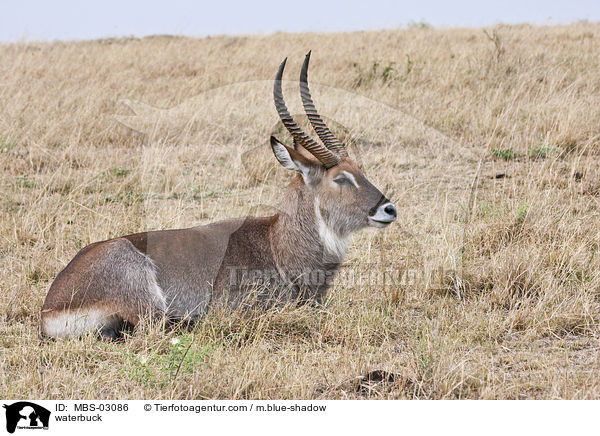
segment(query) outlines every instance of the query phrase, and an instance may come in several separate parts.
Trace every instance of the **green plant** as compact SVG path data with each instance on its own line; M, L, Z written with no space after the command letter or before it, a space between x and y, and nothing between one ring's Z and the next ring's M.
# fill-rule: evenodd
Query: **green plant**
M540 139L540 144L535 148L531 149L530 154L532 158L539 159L545 159L551 154L556 152L560 152L559 147L553 146L549 144L545 144L542 137Z
M497 204L485 202L481 205L481 209L483 213L483 217L486 218L503 217L506 213L506 204Z
M14 148L17 144L16 140L12 138L4 138L0 137L0 152L8 152Z
M180 373L188 373L202 365L213 350L210 345L200 345L194 342L194 335L185 335L177 338L172 338L170 342L172 346L170 353L164 356L161 360L162 367L171 374L172 377L176 377Z
M523 224L527 215L529 209L529 205L520 205L517 211L516 219L516 223L519 225Z
M192 197L194 200L198 200L206 198L219 198L228 196L232 194L232 192L228 190L222 190L218 188L205 191L201 187L196 187L192 189Z
M501 159L507 161L516 159L519 155L519 154L511 149L497 149L495 148L491 150L493 157L497 159Z
M123 203L129 206L140 202L147 198L147 195L140 193L134 192L128 189L128 191L115 194L105 194L104 199L104 203Z
M397 75L394 62L390 62L383 66L379 61L375 61L370 68L363 70L356 62L352 65L359 70L359 76L355 83L355 87L359 87L371 84L375 81L381 81L381 84L388 85L396 79ZM407 69L407 75L412 67L412 64L409 57Z
M115 167L110 169L110 174L117 177L124 177L131 173L131 171L132 170Z
M16 185L17 187L26 188L33 188L36 186L35 183L30 180L29 180L27 175L22 175L24 176L18 176L16 179Z
M411 28L424 29L428 29L432 27L431 24L430 24L423 20L419 21L411 21L408 23L408 27Z
M170 338L168 351L164 351L160 348L143 353L134 353L127 349L123 350L125 364L123 370L124 375L130 379L140 384L160 389L165 387L179 376L193 372L203 365L214 348L209 345L203 345L196 343L192 334Z

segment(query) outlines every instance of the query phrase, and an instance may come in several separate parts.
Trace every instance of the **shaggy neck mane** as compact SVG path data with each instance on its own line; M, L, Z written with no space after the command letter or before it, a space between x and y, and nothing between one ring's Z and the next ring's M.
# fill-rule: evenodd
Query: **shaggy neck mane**
M283 270L337 270L344 259L350 238L350 234L341 234L326 219L321 212L319 201L310 191L304 188L302 180L299 176L287 187L288 191L285 202L280 206L281 210L271 232L271 240L274 256L279 268Z

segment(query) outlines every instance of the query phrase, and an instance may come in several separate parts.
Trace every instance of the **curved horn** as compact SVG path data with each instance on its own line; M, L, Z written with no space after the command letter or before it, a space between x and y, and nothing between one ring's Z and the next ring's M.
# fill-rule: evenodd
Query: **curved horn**
M304 108L313 128L326 147L336 153L342 156L348 156L347 152L344 146L335 136L326 125L316 109L309 90L308 83L308 68L311 52L310 50L306 56L300 74L300 91Z
M308 136L299 126L294 120L290 114L284 102L281 83L283 72L287 59L283 60L280 66L275 79L273 91L274 101L279 116L283 124L297 142L314 156L328 169L340 163L340 158L334 153Z

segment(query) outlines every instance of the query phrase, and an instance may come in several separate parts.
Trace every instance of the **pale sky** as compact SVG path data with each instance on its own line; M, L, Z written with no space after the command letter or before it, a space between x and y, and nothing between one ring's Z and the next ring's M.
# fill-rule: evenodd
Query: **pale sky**
M545 1L513 0L480 1L474 0L412 0L408 1L366 0L329 1L323 0L270 0L240 1L223 0L203 1L179 0L160 1L150 0L0 0L0 42L14 41L87 39L116 36L142 36L156 34L169 34L195 36L226 34L262 34L280 31L290 32L321 31L329 32L403 27L415 22L425 22L436 27L479 27L502 23L520 23L547 24L568 23L579 20L600 21L600 0Z

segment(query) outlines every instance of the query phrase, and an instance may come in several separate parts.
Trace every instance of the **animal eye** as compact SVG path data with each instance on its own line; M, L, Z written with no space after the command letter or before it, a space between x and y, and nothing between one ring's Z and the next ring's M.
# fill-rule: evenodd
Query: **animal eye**
M340 177L333 180L334 182L340 185L348 184L350 183L348 179L344 177Z

